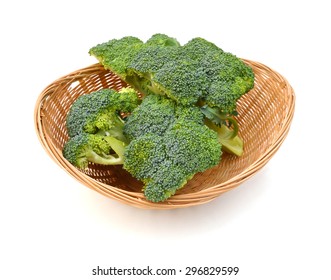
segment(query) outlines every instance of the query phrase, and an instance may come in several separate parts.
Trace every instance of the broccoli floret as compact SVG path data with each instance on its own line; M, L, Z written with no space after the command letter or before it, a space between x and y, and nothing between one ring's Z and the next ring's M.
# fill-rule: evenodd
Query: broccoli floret
M141 104L130 114L126 120L124 127L124 135L130 140L141 136L146 134L151 133L162 135L174 121L175 117L175 102L172 100L159 95L152 94L147 96L143 99Z
M183 47L183 49L185 54L193 59L201 61L202 60L207 56L212 55L216 56L224 52L223 50L213 43L205 39L200 37L196 37L187 42Z
M213 107L216 106L223 112L230 113L235 110L237 100L252 88L254 83L254 75L251 68L233 54L225 52L214 44L201 38L195 38L180 48L177 57L169 62L164 63L153 75L152 84L163 93L180 103L188 105L197 103L198 101L202 101Z
M177 105L175 108L175 119L178 120L187 121L191 121L201 125L204 124L204 115L200 108L197 106L185 106L178 104Z
M205 87L206 82L207 82L205 78L198 67L198 63L190 58L186 58L185 56L181 56L174 60L164 64L153 76L152 82L153 88L158 89L154 92L164 94L178 103L187 106L196 104L203 96L202 88Z
M132 140L126 148L124 154L124 163L123 167L132 175L139 180L146 182L156 174L159 168L162 164L166 158L166 154L165 145L163 141L163 137L157 134L149 133L136 138Z
M119 40L113 40L91 49L90 53L95 55L106 68L110 69L139 91L146 94L153 93L166 95L182 105L206 104L212 107L217 107L224 113L231 114L235 111L237 99L254 87L254 74L251 68L233 54L224 51L214 44L200 37L191 40L182 47L176 39L163 34L155 34L145 43L134 37L125 37ZM117 70L117 64L121 64L120 71Z
M138 95L137 91L129 87L124 87L117 92L120 94L115 96L119 98L115 101L118 101L113 103L116 104L117 110L118 112L127 113L131 113L141 102Z
M158 86L153 84L153 76L158 70L162 68L165 63L169 62L178 57L179 48L180 44L176 39L163 34L155 34L149 39L135 56L132 60L128 68L128 73L127 82L133 86L142 93L146 95L152 93L161 93L157 87Z
M174 122L162 136L152 133L143 135L132 140L126 148L124 155L124 163L123 167L138 179L145 183L144 192L146 199L155 202L164 201L185 185L196 173L204 171L218 164L221 158L221 145L217 137L217 133L206 126L192 121L188 121L183 118Z
M165 47L171 47L180 46L176 39L163 34L155 34L144 44L140 39L131 36L127 36L120 39L113 39L101 44L96 45L89 50L89 54L97 58L100 63L107 69L113 72L133 87L142 93L146 93L149 92L146 78L138 70L136 71L132 69L131 64L135 64L134 60L138 54L141 58L137 61L141 62L140 67L144 63L140 60L149 57L147 56L153 54L160 46L162 50ZM151 48L153 51L145 50L147 48ZM144 51L144 55L139 53ZM163 60L160 58L159 62Z
M63 150L63 156L72 164L77 167L82 169L87 168L89 162L105 165L114 165L123 164L124 157L123 159L124 149L127 144L113 137L109 136L103 136L96 134L81 133L69 139L65 144Z
M124 88L118 92L111 89L104 89L80 96L72 105L68 113L66 120L66 124L69 136L73 137L83 132L103 135L112 136L122 141L126 140L123 134L123 129L124 123L120 115L121 112L129 112L139 105L139 101L138 94L132 89Z
M158 33L153 35L146 41L146 45L149 46L161 46L174 47L180 46L180 44L177 40L177 39L170 37L164 34L163 34Z
M171 161L169 162L165 161L159 167L158 171L154 174L153 178L147 181L144 187L144 194L147 200L154 202L161 202L166 200L175 194L177 190L178 190L185 186L187 183L194 176L189 176L180 168L182 167L172 165Z
M200 125L193 121L177 120L164 135L164 140L166 144L168 157L172 159L172 161L176 166L180 166L186 173L192 175L198 172L202 172L218 164L221 156L221 145L218 139L217 133L205 125Z
M178 104L171 99L160 95L150 94L143 99L141 104L128 116L125 122L123 131L125 136L130 140L149 133L153 133L159 135L163 135L174 122L181 119L185 121L193 121L199 124L204 124L204 116L201 110L195 106L185 106Z
M129 77L127 80L128 83L132 85L138 90L145 95L153 93L164 94L161 89L158 88L159 85L154 83L154 74L158 72L165 64L177 59L180 47L173 46L169 47L157 45L149 45L145 44L147 45L139 51L129 66L128 72L130 73Z
M133 58L145 44L139 39L131 36L127 36L120 39L113 39L101 44L96 45L89 50L89 54L97 58L102 65L107 69L115 73L124 80L126 80L128 66Z
M207 56L200 64L208 70L207 75L210 84L204 97L205 103L212 107L217 107L224 113L232 114L236 109L236 103L241 96L253 88L254 84L254 74L251 68L233 54L224 52L216 56L215 60L207 59ZM208 68L204 66L208 64Z

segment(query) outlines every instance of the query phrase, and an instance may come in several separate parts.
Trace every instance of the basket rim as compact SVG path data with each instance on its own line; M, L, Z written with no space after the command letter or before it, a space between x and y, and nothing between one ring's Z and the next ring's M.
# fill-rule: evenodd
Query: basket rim
M246 63L255 67L269 71L276 75L283 82L282 86L287 88L289 96L287 106L286 116L277 137L269 147L252 163L248 167L238 174L221 183L208 188L189 193L176 194L164 202L158 203L154 203L146 200L142 192L137 192L120 189L117 187L100 182L81 172L67 161L62 155L62 151L54 146L51 142L48 142L42 122L42 107L47 97L55 92L62 86L75 81L82 77L96 72L101 70L106 71L100 63L96 63L74 71L57 79L47 86L40 94L35 104L34 117L35 131L40 142L47 154L63 169L86 186L104 195L129 205L146 209L171 209L192 206L202 204L208 202L239 185L253 176L258 171L267 164L267 163L277 151L287 136L293 119L295 108L295 94L293 89L287 79L271 68L261 63L245 59L241 59Z

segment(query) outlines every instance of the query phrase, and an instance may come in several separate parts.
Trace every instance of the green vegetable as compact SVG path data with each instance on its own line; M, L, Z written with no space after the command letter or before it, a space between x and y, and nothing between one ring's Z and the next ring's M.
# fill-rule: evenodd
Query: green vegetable
M204 171L218 164L221 158L221 145L218 140L217 133L206 126L193 121L189 121L179 117L161 136L155 133L148 133L132 140L125 150L123 167L134 176L145 183L144 192L145 198L153 202L159 202L167 199L186 184L196 173Z
M106 69L110 70L115 73L125 81L127 77L127 70L130 63L135 56L140 50L144 46L143 42L139 39L131 36L127 36L120 39L113 39L101 44L99 44L89 50L90 55L92 55L98 59L102 65L104 65Z
M169 99L162 96L152 94L145 97L142 102L128 117L124 126L124 135L130 140L146 134L151 133L155 134L162 135L174 121L175 117L175 102Z
M87 167L89 162L105 165L114 165L123 164L124 158L123 159L124 150L126 143L119 140L111 136L104 136L96 134L81 133L68 140L65 145L63 149L63 154L66 159L72 164L77 167L83 169Z
M103 135L112 136L122 141L126 141L123 131L124 122L120 116L121 112L125 113L133 110L140 102L137 94L135 90L128 88L124 88L118 92L111 89L104 89L80 96L72 105L67 115L66 124L69 136L73 137L83 132Z
M218 165L224 151L238 156L242 156L244 144L238 133L240 128L236 120L236 107L238 99L254 87L254 74L251 68L233 54L224 51L213 43L197 36L182 46L175 38L159 33L154 35L145 42L135 37L129 36L96 45L89 50L89 54L95 57L103 66L116 74L130 86L119 91L105 89L83 95L74 102L67 116L67 127L70 138L64 146L63 156L77 168L86 168L89 162L106 165L123 164L123 168L144 184L143 191L147 200L154 202L162 202L172 196L197 174Z
M238 125L232 116L236 116L236 104L239 98L254 87L254 74L252 68L247 65L233 54L226 52L211 42L199 37L194 38L182 46L175 39L163 34L156 34L144 43L139 40L137 44L125 44L121 42L133 37L127 37L117 40L112 40L112 44L101 45L91 48L90 54L95 56L107 69L111 69L133 87L146 96L152 94L164 95L173 100L178 104L189 107L196 106L200 107L205 117L218 126L228 126L221 129L216 129L224 146L224 150L237 155L241 155L243 151L243 142L237 134ZM123 67L118 72L116 64L123 60ZM216 115L222 115L221 119L215 117L208 111L214 111ZM105 59L109 56L117 59Z
M178 119L182 119L186 121L193 121L200 124L204 124L204 115L198 107L194 106L183 106L164 96L150 94L143 99L141 104L134 110L126 120L124 127L124 135L130 140L149 133L154 133L162 136L168 128Z
M135 44L131 44L132 37L126 37L96 46L90 49L89 53L97 58L106 68L110 69L135 87L147 94L151 92L166 95L181 104L190 105L202 101L212 107L217 106L222 112L231 113L235 110L237 100L254 86L254 74L251 68L233 54L225 52L214 44L202 38L194 38L182 47L175 39L161 34L153 35L145 44L138 39L134 39ZM120 69L116 65L122 61ZM159 37L163 39L154 39Z
M123 132L124 125L124 121L121 117L121 113L128 113L138 106L140 102L137 92L130 88L123 88L118 92L111 89L103 89L87 94L80 96L72 105L67 115L66 124L67 130L70 138L65 144L63 150L63 154L66 159L75 166L79 168L86 168L89 162L107 165L123 164L123 157L124 149L128 142Z

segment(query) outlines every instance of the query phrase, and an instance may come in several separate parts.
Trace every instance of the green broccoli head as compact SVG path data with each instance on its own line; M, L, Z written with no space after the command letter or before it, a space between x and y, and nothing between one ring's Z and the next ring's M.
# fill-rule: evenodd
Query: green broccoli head
M194 38L182 47L180 54L177 59L173 59L171 63L166 64L155 73L154 79L165 94L174 99L179 103L186 104L194 104L198 101L202 101L213 107L216 106L223 112L231 113L235 110L237 100L252 88L254 83L254 75L252 69L241 60L231 53L225 52L214 44L202 38Z
M127 69L133 58L145 44L139 39L131 36L127 36L120 39L113 39L101 44L96 45L89 50L89 54L95 57L106 69L110 70L115 73L124 80L126 81Z
M164 64L152 77L152 88L156 89L155 92L163 94L174 100L178 103L187 106L196 104L203 96L202 85L206 84L206 79L201 73L196 62L190 58L186 58L185 56L181 56L176 59Z
M181 119L174 122L162 136L154 133L145 134L132 140L125 150L123 167L135 177L145 183L144 192L146 199L155 202L164 201L185 185L196 173L204 171L218 164L221 158L221 145L217 137L217 133L205 126L192 121Z
M95 55L104 66L117 74L141 93L148 94L153 93L165 95L182 105L191 105L202 102L212 107L218 107L222 112L231 114L235 110L237 99L254 87L254 74L251 68L233 54L224 51L213 43L199 37L194 38L182 46L175 39L163 34L155 34L144 43L135 37L127 37L117 40L112 40L92 49L90 53ZM121 64L121 71L117 70L117 64Z
M132 89L123 89L119 92L111 89L103 89L91 93L80 96L72 105L68 113L66 120L66 124L69 136L73 137L83 132L95 134L97 133L116 137L120 140L125 140L123 133L123 129L124 123L120 116L120 112L127 112L133 110L140 103L137 93Z
M177 190L178 190L185 186L186 184L192 177L187 175L180 166L173 165L171 161L164 161L154 175L152 179L147 180L143 190L145 196L147 200L154 202L161 202L166 200L175 194Z
M131 113L141 102L141 101L137 92L137 91L129 87L124 87L118 91L119 95L115 95L117 100L113 100L115 105L116 103L117 111L124 113Z
M89 162L105 165L112 165L123 164L124 149L127 144L113 137L109 136L103 136L96 134L81 133L69 139L65 144L63 150L63 156L72 164L77 167L82 169L87 168Z
M141 136L149 133L153 133L158 135L162 135L168 128L173 122L175 117L175 102L172 100L159 95L152 94L147 96L143 99L141 104L131 113L126 120L123 131L125 136L130 140Z
M172 39L165 35L157 34L160 36L153 36L136 55L131 62L129 66L128 71L127 82L132 85L138 90L145 95L152 93L160 93L159 90L154 82L153 75L158 71L167 63L172 61L178 57L180 49L178 44L171 44ZM166 38L163 38L164 35Z
M210 82L203 99L204 99L205 103L212 107L217 107L224 113L232 114L236 109L237 102L240 97L253 88L254 84L254 75L253 70L240 59L230 53L223 52L213 57L214 60L206 56L201 62L202 67L206 69L206 76Z
M195 123L203 125L204 123L204 115L199 106L186 106L178 104L175 107L175 121L184 121L195 122Z
M180 44L177 40L177 39L170 37L167 35L159 33L153 35L146 41L146 45L149 46L157 46L176 47L180 46Z
M123 167L131 174L136 178L145 182L150 178L156 173L159 167L166 157L165 151L165 147L162 136L156 134L148 133L150 134L143 135L131 141L126 148L124 154L124 162Z
M216 132L205 125L202 125L192 121L178 120L171 126L164 136L164 140L166 145L167 156L172 159L173 164L182 168L187 174L192 175L198 172L202 172L218 164L221 158L222 148Z

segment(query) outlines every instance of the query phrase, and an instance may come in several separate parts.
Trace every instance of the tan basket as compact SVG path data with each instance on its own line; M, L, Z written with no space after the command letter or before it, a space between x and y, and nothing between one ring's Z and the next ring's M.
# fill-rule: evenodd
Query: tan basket
M239 100L237 109L239 114L237 119L240 127L240 134L245 144L243 157L237 157L224 154L221 162L218 166L203 173L196 174L192 180L174 196L162 203L154 203L146 201L141 190L143 184L131 176L120 166L103 166L91 164L87 170L83 172L77 169L62 157L62 148L68 137L65 124L66 115L71 105L80 95L108 87L118 90L126 85L122 80L99 64L95 64L67 75L53 82L41 93L36 103L35 112L35 126L40 141L50 156L63 168L80 182L104 195L133 206L152 209L167 209L192 206L205 203L234 188L252 176L266 164L279 148L288 133L293 116L295 101L294 91L285 78L263 64L247 60L243 60L253 68L255 75L255 87Z

